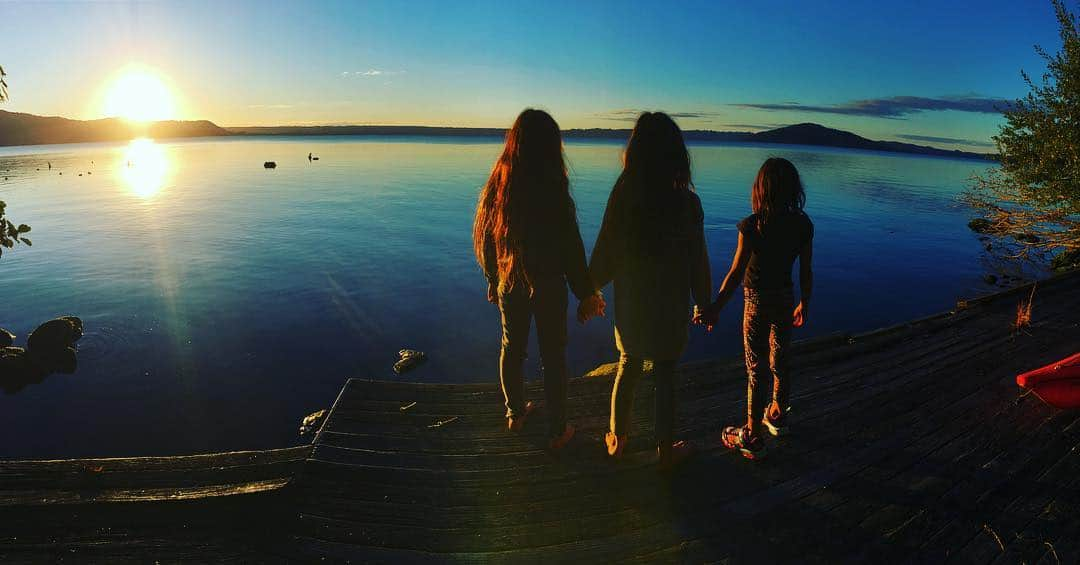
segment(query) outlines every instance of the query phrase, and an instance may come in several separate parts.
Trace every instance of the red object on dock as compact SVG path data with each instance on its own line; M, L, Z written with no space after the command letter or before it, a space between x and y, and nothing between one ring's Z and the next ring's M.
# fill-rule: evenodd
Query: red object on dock
M1080 408L1080 352L1062 360L1038 369L1018 375L1016 380L1018 385L1033 392L1046 403L1061 409L1073 409Z

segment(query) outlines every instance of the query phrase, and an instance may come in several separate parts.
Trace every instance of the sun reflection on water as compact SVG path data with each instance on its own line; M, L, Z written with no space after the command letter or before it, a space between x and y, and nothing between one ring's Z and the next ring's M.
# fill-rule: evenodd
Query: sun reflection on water
M170 173L170 162L163 148L150 139L141 138L131 141L124 153L120 166L121 176L132 192L137 196L144 199L152 198L163 188Z

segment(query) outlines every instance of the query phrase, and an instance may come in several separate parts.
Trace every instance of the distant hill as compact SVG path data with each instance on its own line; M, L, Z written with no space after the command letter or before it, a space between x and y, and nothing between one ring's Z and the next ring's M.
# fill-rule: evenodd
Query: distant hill
M0 146L73 143L82 142L127 140L137 137L168 138L229 135L227 131L208 121L165 121L137 124L114 118L84 121L9 112L0 110Z
M684 136L688 141L764 143L769 144L790 144L850 148L924 155L983 159L993 158L988 154L974 153L892 141L877 141L864 138L853 133L835 129L812 123L804 123L755 133L705 130L684 130ZM338 126L274 126L232 127L226 129L233 135L375 135L485 137L502 137L506 130L499 128L480 128L413 126L342 125ZM631 129L570 129L563 132L564 137L570 139L608 139L625 141L629 136Z
M883 151L926 155L988 159L993 155L943 149L900 142L871 140L846 131L838 130L812 123L803 123L751 134L749 141L763 143L813 145Z
M293 136L320 135L446 136L451 137L502 137L506 131L501 128L478 128L422 126L341 125L337 126L262 126L222 128L209 121L163 121L140 125L113 118L85 121L0 111L0 146L70 143L79 142L125 140L137 137L168 138L235 135L289 135ZM991 155L952 150L892 141L875 141L847 132L812 123L803 123L755 133L705 130L687 130L683 132L688 141L788 144L837 147L936 156L989 159ZM624 141L629 137L630 129L570 129L563 132L568 139L607 139Z

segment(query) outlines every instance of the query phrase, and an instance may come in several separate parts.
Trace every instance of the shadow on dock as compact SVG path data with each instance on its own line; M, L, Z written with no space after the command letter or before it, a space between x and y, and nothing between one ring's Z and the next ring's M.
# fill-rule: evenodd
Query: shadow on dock
M348 380L312 445L282 450L181 457L0 463L0 558L6 561L56 559L416 562L471 561L822 562L851 561L1076 562L1080 555L1080 412L1056 411L1015 387L1014 374L1073 353L1080 342L1080 272L1038 283L1030 328L1019 334L1012 329L1017 303L1030 286L971 301L955 311L860 336L833 336L797 345L790 436L774 442L768 459L753 463L715 448L719 427L738 419L745 402L745 378L740 360L719 360L682 366L678 436L694 440L705 449L670 478L657 474L651 442L651 386L641 386L627 460L614 465L603 455L602 438L607 424L611 371L571 381L567 411L580 432L563 455L543 451L543 413L521 437L506 433L497 384L425 384ZM534 383L529 396L543 397Z

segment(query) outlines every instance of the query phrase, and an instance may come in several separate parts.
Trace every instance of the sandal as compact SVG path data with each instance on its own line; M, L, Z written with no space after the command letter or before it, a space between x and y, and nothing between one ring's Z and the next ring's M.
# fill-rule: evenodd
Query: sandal
M739 427L733 426L728 426L722 431L721 440L725 448L739 451L739 453L748 459L756 460L764 457L766 453L765 443L761 437L755 435L751 435L750 430L744 426Z
M786 410L781 409L777 404L773 403L767 408L763 417L762 422L771 435L778 437L787 434L786 419Z

